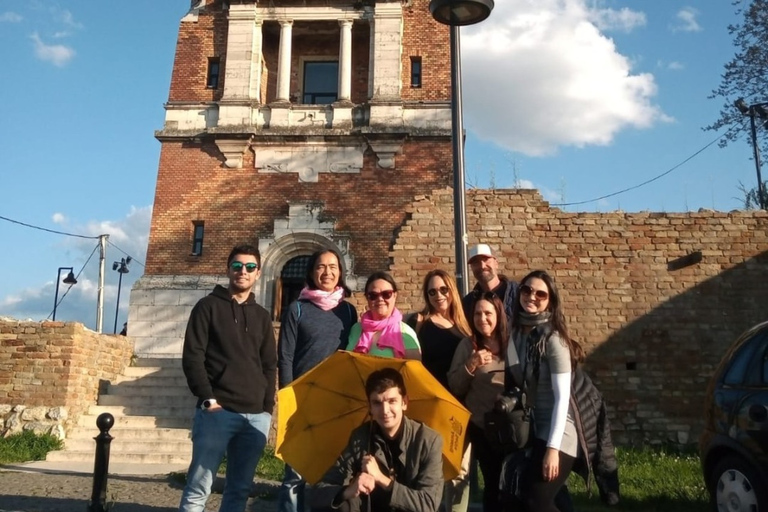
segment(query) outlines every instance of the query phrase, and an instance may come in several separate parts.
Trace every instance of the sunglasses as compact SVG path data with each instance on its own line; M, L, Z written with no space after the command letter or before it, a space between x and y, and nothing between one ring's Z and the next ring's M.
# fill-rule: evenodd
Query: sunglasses
M537 299L542 300L546 300L549 295L547 291L541 290L535 290L531 287L527 285L521 285L520 288L521 293L525 295L533 295Z
M366 292L365 294L366 298L370 301L375 301L382 297L383 300L387 300L391 299L395 292L394 290L385 290L381 292Z
M237 261L230 263L230 269L234 272L240 272L244 268L248 273L252 273L260 268L257 263L244 263Z
M427 292L430 297L434 297L439 293L443 296L448 296L449 292L449 288L445 286L441 286L441 287L434 289L436 288L429 289Z

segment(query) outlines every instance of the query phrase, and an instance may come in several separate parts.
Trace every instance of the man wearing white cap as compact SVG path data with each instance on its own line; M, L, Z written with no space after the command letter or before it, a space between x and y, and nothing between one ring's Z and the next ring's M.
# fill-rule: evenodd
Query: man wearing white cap
M508 325L511 325L512 311L517 291L518 284L498 273L498 262L493 254L489 245L485 244L478 244L471 247L469 251L469 265L477 282L476 286L463 298L462 305L467 319L471 322L473 317L471 309L474 302L479 295L486 292L492 292L502 301L507 317Z

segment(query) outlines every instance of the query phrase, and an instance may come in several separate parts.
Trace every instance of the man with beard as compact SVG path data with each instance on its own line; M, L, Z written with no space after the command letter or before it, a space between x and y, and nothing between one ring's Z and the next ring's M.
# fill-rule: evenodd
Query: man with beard
M472 247L469 252L469 265L477 282L476 286L463 298L462 305L466 318L472 323L472 307L476 299L484 293L492 292L502 301L507 318L507 326L511 328L512 311L517 293L518 283L498 273L498 260L493 256L490 246L486 244L479 244Z
M252 486L255 469L266 444L275 400L277 361L275 340L270 314L257 303L251 290L260 275L260 255L256 246L242 245L232 249L227 261L228 287L217 285L211 293L196 304L191 313L184 340L182 364L189 388L198 399L192 431L193 453L180 505L179 512L203 512L223 455L227 455L227 472L220 512L243 512Z

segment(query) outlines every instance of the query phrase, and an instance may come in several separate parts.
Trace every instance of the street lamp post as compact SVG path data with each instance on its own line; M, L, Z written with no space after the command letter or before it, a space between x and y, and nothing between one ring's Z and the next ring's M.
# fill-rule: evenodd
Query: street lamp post
M73 272L73 267L58 267L57 274L55 292L54 306L52 316L52 320L55 322L58 303L59 285L60 278L62 270L67 270L69 271L68 275L64 278L62 282L66 284L73 285L77 283L76 279Z
M465 276L467 269L467 247L464 160L463 107L462 103L461 76L460 35L459 27L478 23L486 19L494 8L494 0L430 0L430 12L436 21L450 26L451 84L452 134L454 206L454 221L457 286L462 297L468 293L468 281Z
M122 258L120 262L113 262L113 271L117 271L119 274L119 280L116 304L115 316L114 325L114 334L117 334L118 316L120 299L122 280L123 274L128 273L129 271L128 266L133 258L129 256L125 258Z
M761 209L766 209L765 192L761 172L761 161L759 148L757 138L755 117L759 116L765 123L766 128L768 128L768 102L757 103L748 106L742 97L735 102L736 109L737 107L741 113L750 117L751 137L753 152L753 157L755 164L758 184L757 188L758 196L758 204Z

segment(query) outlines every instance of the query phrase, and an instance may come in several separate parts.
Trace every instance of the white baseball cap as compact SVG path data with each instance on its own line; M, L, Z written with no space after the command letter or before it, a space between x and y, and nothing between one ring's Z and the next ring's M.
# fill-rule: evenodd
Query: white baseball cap
M490 257L494 257L491 250L490 246L486 244L478 244L470 248L469 255L469 260L470 264L475 257L481 256Z

